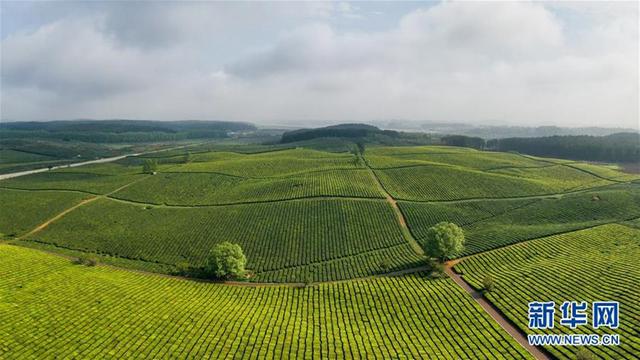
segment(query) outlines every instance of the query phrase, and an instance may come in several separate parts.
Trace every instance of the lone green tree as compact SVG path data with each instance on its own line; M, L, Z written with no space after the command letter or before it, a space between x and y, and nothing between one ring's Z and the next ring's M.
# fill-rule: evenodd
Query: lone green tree
M494 290L495 284L494 278L490 275L486 275L483 279L482 281L483 289L488 292L490 292Z
M143 166L143 173L144 173L150 174L156 171L158 165L156 160L152 159L148 159L144 161Z
M186 163L190 163L191 161L191 154L190 152L186 152L183 156L182 162L186 164Z
M465 239L463 230L456 224L448 222L441 222L428 229L423 247L426 253L442 261L453 258L462 252L464 248Z
M208 257L205 270L208 275L218 278L228 278L237 277L243 275L245 271L246 259L242 249L239 245L228 242L223 242L214 246Z

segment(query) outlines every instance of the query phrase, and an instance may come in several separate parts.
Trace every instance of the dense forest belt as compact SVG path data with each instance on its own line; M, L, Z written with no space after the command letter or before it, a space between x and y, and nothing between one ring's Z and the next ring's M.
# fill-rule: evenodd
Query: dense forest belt
M494 139L486 142L487 148L498 151L515 151L536 156L570 159L584 161L627 162L637 162L640 155L640 133L633 131L601 136L589 136L583 135L532 137Z

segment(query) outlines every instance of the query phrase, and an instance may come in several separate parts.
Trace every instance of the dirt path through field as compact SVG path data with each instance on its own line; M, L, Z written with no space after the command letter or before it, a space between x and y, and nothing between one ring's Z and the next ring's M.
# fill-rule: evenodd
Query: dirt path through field
M41 231L51 224L53 222L61 218L70 212L81 206L94 201L98 199L101 196L96 196L83 200L69 208L68 208L51 218L42 223L35 228L29 232L15 239L17 240L21 240Z
M58 220L66 215L72 211L82 206L101 198L106 198L110 195L115 193L125 188L145 179L147 177L141 177L135 180L120 187L106 194L98 195L85 199L74 205L64 210L53 217L40 224L32 230L27 233L16 238L16 240L22 240L43 230L47 227L52 223Z
M410 231L407 225L406 218L405 220L404 215L398 206L397 202L385 188L375 172L369 165L363 155L359 154L360 159L364 163L370 174L372 178L375 182L381 193L385 195L386 200L391 206L397 217L400 228L404 238L411 246L418 255L424 255L424 252L422 248L413 236Z
M454 272L452 268L463 259L455 259L445 263L445 273L465 291L470 294L473 299L477 303L506 331L532 355L537 359L552 359L551 356L538 347L529 344L527 337L498 310L495 306L485 299L482 293L473 288L463 279L461 275Z

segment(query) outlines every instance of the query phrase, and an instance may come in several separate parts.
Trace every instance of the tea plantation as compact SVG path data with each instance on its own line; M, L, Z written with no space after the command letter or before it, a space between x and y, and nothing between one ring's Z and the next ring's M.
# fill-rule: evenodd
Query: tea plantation
M604 297L625 303L622 346L590 348L593 354L604 358L631 358L639 353L637 271L640 206L640 176L622 173L616 167L444 146L368 147L364 150L336 140L331 152L283 145L198 145L122 159L115 162L55 170L0 181L0 319L0 353L0 358L211 358L300 358L320 354L319 358L532 358L513 331L526 333L526 305L531 299L588 300ZM489 316L481 301L432 268L419 246L425 242L429 228L442 221L457 223L467 236L462 261L455 267L477 289L487 273L495 277L496 289L485 296L501 313ZM191 276L204 267L212 247L227 241L240 245L246 255L248 276L238 283L218 284L165 276L179 274ZM545 356L573 359L576 348L547 348ZM99 267L73 265L68 256L96 259ZM153 159L156 166L143 172L143 164ZM505 316L519 328L496 320Z
M617 224L612 224L543 238L477 255L464 260L455 267L469 283L478 288L482 287L482 279L489 274L495 279L494 289L485 296L513 321L522 331L529 332L527 314L527 304L531 301L554 301L558 306L564 301L586 301L589 305L587 318L591 319L591 301L618 301L621 307L619 328L615 330L606 327L592 328L591 321L574 329L559 323L561 313L557 310L554 329L537 330L541 333L576 333L619 334L621 339L620 346L591 346L587 347L597 358L626 359L636 358L640 350L640 337L637 332L640 327L640 288L636 285L640 275L640 230ZM554 356L572 359L577 347L546 347Z
M381 358L474 358L484 355L495 359L531 359L529 355L480 309L478 305L449 279L429 280L420 275L317 285L305 288L279 287L239 287L202 283L138 274L106 267L89 268L71 264L68 260L28 249L0 244L0 310L3 320L0 324L0 358L212 358L304 358L313 356L324 358L361 358L375 356Z

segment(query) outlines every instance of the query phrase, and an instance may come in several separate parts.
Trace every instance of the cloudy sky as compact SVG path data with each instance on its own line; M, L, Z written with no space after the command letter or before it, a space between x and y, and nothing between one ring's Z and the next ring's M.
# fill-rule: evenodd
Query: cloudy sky
M1 2L1 119L32 120L83 118L206 119L244 120L262 124L308 124L317 122L364 121L396 119L489 124L639 127L638 3L584 2L404 2L396 3L330 2L235 2L53 2Z

